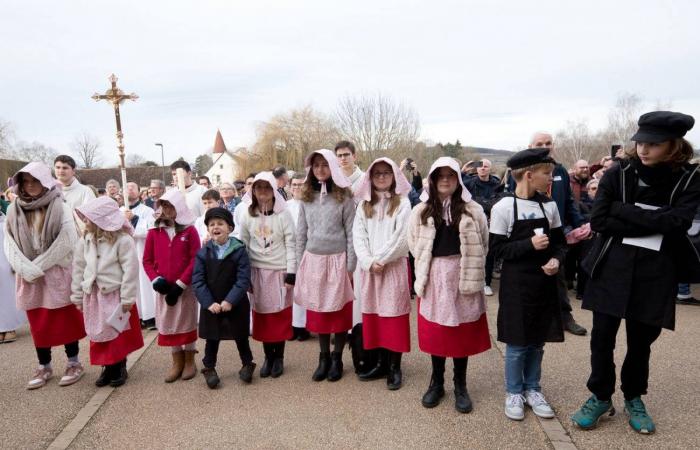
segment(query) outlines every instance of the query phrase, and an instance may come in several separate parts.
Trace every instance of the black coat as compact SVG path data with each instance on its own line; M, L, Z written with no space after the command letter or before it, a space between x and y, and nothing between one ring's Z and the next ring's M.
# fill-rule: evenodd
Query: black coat
M583 308L617 317L635 320L649 325L673 329L675 325L675 301L678 283L676 262L678 254L688 246L687 233L700 200L700 177L690 177L696 167L688 164L676 170L665 167L650 169L643 166L636 160L622 160L607 171L600 182L591 217L591 229L599 234L583 266L591 276L584 294ZM648 236L654 234L663 234L663 241L659 251L623 244L623 238ZM644 210L634 203L658 206L657 210Z
M250 306L247 294L250 286L250 264L245 245L235 238L230 238L231 245L222 259L217 259L214 243L210 241L197 252L192 279L192 284L198 301L201 305L199 324L199 336L204 339L227 340L245 339L249 336L250 313ZM233 305L231 311L214 314L207 309L214 303L219 303L225 300Z

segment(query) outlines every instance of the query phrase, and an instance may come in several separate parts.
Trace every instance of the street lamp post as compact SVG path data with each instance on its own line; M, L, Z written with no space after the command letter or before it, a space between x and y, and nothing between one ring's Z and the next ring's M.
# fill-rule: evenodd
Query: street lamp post
M161 143L155 143L155 146L159 146L161 149L162 169L162 180L165 184L165 170L164 157L164 153L163 144Z

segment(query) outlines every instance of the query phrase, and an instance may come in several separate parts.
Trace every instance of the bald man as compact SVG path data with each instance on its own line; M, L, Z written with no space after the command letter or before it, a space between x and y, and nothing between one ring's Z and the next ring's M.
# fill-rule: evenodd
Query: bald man
M585 220L576 206L572 193L569 174L561 164L556 164L552 175L553 177L551 192L551 197L555 201L565 233L584 224ZM557 277L560 303L565 330L575 335L583 336L587 334L587 330L578 324L573 317L568 294L564 267L560 267ZM557 155L552 134L540 131L533 134L529 144L529 148L548 148L552 157L556 160ZM508 185L509 192L514 192L516 183L510 178Z

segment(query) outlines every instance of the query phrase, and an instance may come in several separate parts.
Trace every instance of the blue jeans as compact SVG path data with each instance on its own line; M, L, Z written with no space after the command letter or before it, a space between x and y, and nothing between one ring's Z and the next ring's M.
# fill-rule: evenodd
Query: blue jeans
M691 297L691 295L690 284L682 283L678 285L678 292L677 297L681 299L686 299Z
M528 390L540 391L541 367L544 351L544 344L523 346L506 345L505 364L505 384L506 392L510 394L520 394Z

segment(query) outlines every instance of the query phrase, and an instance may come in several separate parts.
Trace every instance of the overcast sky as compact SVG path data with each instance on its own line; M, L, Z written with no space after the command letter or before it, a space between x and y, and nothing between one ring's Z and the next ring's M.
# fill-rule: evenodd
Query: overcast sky
M211 149L218 127L229 149L253 145L256 124L278 113L308 104L324 112L333 112L339 97L381 92L414 108L421 119L421 138L441 142L459 140L464 144L513 150L525 144L534 130L558 130L570 119L587 118L592 129L601 127L620 92L636 93L645 99L650 110L658 100L700 119L700 22L700 2L692 1L393 1L167 1L63 1L4 0L0 13L0 118L12 122L17 140L38 141L66 153L73 137L84 131L99 137L105 162L116 163L113 110L104 102L97 104L89 97L108 88L108 76L114 71L124 92L136 92L141 99L121 107L127 154L136 152L151 160L161 161L155 142L164 143L166 164L181 155L191 159ZM696 147L700 145L700 124L687 136Z

